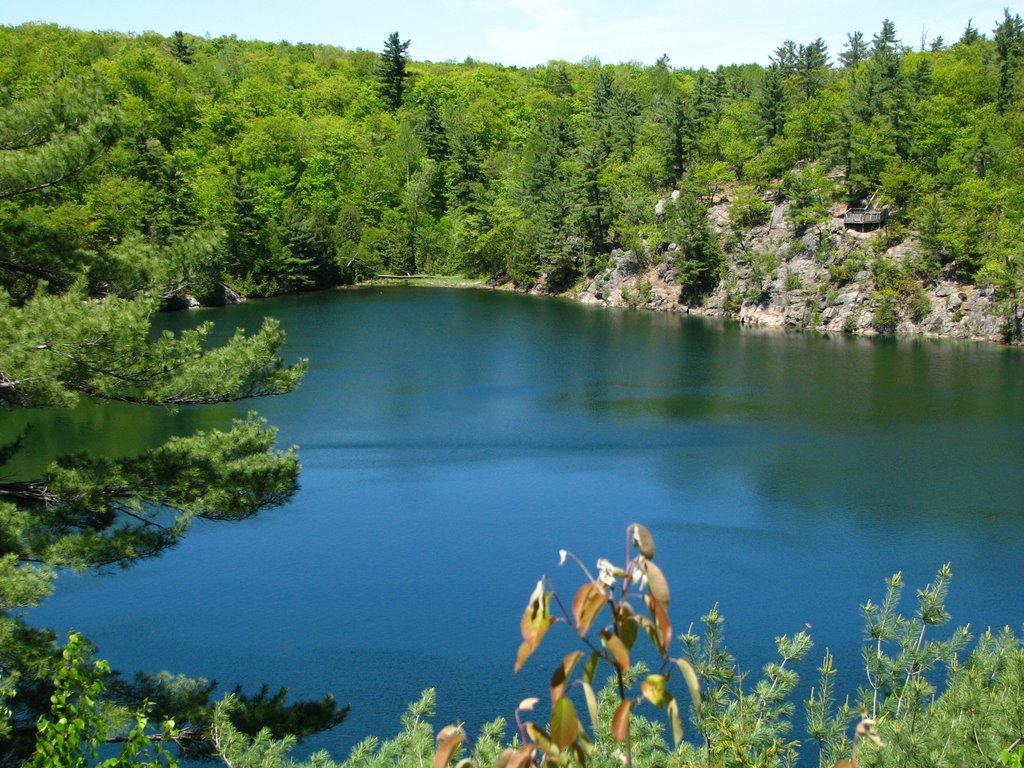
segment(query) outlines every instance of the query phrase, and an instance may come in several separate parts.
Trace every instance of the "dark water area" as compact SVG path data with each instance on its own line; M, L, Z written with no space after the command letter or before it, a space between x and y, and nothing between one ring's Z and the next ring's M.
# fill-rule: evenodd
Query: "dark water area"
M955 624L1021 628L1024 604L1020 565L1024 527L1024 356L1019 350L950 341L875 339L745 329L718 320L591 308L538 297L461 290L376 289L300 296L161 318L170 328L212 319L223 337L237 326L255 329L266 313L279 318L288 335L285 358L309 357L310 370L299 390L282 398L177 412L110 406L37 414L28 464L82 447L124 455L201 427L222 426L254 407L280 429L280 443L300 445L302 487L291 502L240 524L197 522L185 544L158 559L106 577L62 575L56 595L30 616L38 624L84 631L116 669L167 670L250 686L288 686L292 697L318 697L329 691L353 708L346 723L301 745L297 755L325 747L340 759L364 736L396 734L404 708L426 687L437 687L437 724L465 720L470 733L530 695L544 696L554 661L575 647L567 629L557 626L522 673L512 673L522 609L539 576L549 573L570 599L580 573L557 565L559 548L571 549L588 564L603 556L622 561L627 524L644 522L658 542L657 560L673 587L672 618L679 633L716 604L726 619L726 640L741 666L756 671L774 656L774 637L810 626L817 647L798 670L812 684L825 646L835 652L842 694L863 686L861 603L882 598L885 578L902 570L907 584L904 611L944 562L955 572L948 604Z

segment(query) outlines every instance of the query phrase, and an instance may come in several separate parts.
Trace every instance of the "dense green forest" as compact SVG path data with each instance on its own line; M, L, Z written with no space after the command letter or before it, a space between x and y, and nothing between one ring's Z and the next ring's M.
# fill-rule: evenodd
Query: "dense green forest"
M0 409L72 406L79 398L185 406L285 393L297 386L304 364L285 365L278 354L284 338L275 324L209 349L205 329L176 336L149 334L149 318L157 309L350 284L382 274L465 274L559 293L606 268L617 248L641 262L669 260L684 301L695 304L721 280L725 256L737 243L712 231L707 208L726 199L737 230L762 224L772 209L765 195L783 194L792 231L801 236L825 223L833 206L868 199L892 209L888 240L915 233L915 249L902 277L990 285L1017 319L1024 278L1024 21L1008 12L987 31L968 23L960 39L907 47L887 20L874 35L851 32L843 51L829 52L821 40L780 43L771 64L680 71L664 56L654 65L551 62L529 68L414 61L415 43L391 34L381 52L221 38L81 32L43 24L0 29L0 379ZM142 700L150 700L155 718L178 717L178 739L238 766L279 764L284 748L266 733L254 745L247 737L269 722L277 735L329 727L345 715L332 699L292 706L263 690L215 708L210 685L166 676L111 677L76 637L60 657L61 638L23 622L24 611L49 594L55 569L99 570L130 565L176 544L195 518L240 519L287 498L296 488L297 455L274 447L274 431L254 415L229 429L177 438L142 456L118 460L82 455L61 458L40 479L0 479L0 755L14 765L33 751L37 718L52 708L55 726L42 735L33 765L73 764L83 745L119 729L136 758L151 748ZM989 764L1024 731L1019 704L1024 657L1013 634L983 636L969 661L958 662L967 633L934 645L924 644L925 628L945 623L943 577L909 620L898 615L898 582L869 627L878 643L874 684L884 734L903 750L870 752L863 765ZM637 720L637 762L645 765L785 765L791 762L792 680L785 665L768 671L758 709L733 672L712 615L690 655L710 697L698 725L705 746L672 753L655 723ZM350 765L422 764L434 746L421 701L394 743L361 745ZM849 752L844 730L854 714L820 698L810 715L828 765ZM94 707L104 688L122 708L118 728ZM496 730L476 743L482 764L500 759ZM596 763L618 766L611 724ZM947 694L932 704L933 682L921 666L945 676ZM30 432L0 447L0 467L15 455ZM799 643L779 648L785 660L809 650ZM600 704L615 707L614 690Z
M129 296L145 284L158 284L169 301L186 293L212 302L219 282L244 295L266 295L355 282L379 273L473 274L558 291L603 268L613 247L627 248L648 259L670 241L679 282L696 298L719 278L723 246L707 233L701 208L728 189L737 226L753 226L766 215L762 192L780 187L800 232L825 219L830 202L867 199L894 206L893 238L910 229L921 233L914 273L998 284L1008 295L1020 292L1024 214L1024 37L1020 17L1007 14L988 34L968 23L960 40L908 47L888 20L872 35L852 32L843 51L829 52L822 40L781 42L769 67L749 65L678 71L665 56L653 65L554 62L526 69L469 61L460 64L414 62L415 45L392 34L384 54L322 46L145 34L87 33L45 25L1 29L0 91L5 107L4 146L12 150L41 102L58 105L67 145L92 132L108 147L98 162L86 157L71 180L2 203L3 283L15 298L29 295L41 277L53 287L69 285L84 271L89 292ZM656 200L674 187L683 189L678 216L654 216Z

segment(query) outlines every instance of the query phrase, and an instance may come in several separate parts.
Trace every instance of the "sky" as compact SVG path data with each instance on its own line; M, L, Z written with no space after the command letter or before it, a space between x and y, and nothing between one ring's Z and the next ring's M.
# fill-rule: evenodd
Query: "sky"
M787 38L804 44L822 36L833 57L842 50L849 32L862 31L869 41L886 17L894 21L905 45L915 47L940 35L949 43L959 38L969 18L980 31L989 36L1009 3L954 0L865 0L838 2L819 0L483 0L143 0L0 0L0 24L11 25L40 20L80 29L131 32L154 31L167 36L177 29L200 36L236 35L240 39L317 43L379 51L391 31L411 41L409 53L414 60L461 61L467 58L527 67L558 59L578 63L588 56L607 64L632 61L650 64L666 53L673 67L694 68L743 63L767 64L769 55ZM1010 13L1021 12L1009 4Z

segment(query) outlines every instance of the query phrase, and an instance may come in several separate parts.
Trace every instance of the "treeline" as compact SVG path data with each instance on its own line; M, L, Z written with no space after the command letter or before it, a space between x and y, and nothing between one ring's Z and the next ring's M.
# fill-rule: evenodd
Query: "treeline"
M908 47L889 20L872 36L853 31L842 51L830 52L822 40L781 43L768 67L750 64L697 70L674 69L666 55L652 65L553 62L526 69L477 62L431 63L409 60L415 46L393 34L382 53L325 46L194 37L81 32L42 24L0 29L0 87L6 143L39 105L67 114L60 126L102 136L106 151L86 160L70 181L0 201L0 279L13 296L28 296L41 278L57 286L85 277L94 293L129 294L155 282L168 299L188 293L210 301L220 282L246 295L270 295L358 281L378 273L465 273L561 290L604 267L613 247L644 255L674 241L677 278L696 295L718 279L723 249L706 230L705 205L727 189L735 221L753 226L766 215L762 193L777 188L792 202L791 217L798 230L823 221L834 200L894 205L893 228L920 232L918 271L925 278L942 272L964 281L1023 282L1019 247L1024 238L1024 23L1007 11L988 34L969 23L958 41ZM655 202L673 187L683 190L678 216L655 216Z

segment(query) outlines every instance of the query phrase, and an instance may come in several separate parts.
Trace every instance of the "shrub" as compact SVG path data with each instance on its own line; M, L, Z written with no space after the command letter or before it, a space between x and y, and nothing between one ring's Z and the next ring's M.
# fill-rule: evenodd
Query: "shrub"
M737 190L730 205L729 216L734 228L746 230L751 229L768 221L772 212L772 205L763 199L756 189L745 185Z
M872 326L879 333L894 333L899 322L898 307L898 295L891 289L885 289L874 293L876 304L872 320Z

